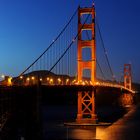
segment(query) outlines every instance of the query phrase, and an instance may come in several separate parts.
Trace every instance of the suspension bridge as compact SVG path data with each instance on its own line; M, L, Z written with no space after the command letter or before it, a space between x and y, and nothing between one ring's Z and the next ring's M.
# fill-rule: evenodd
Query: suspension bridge
M71 91L77 92L77 114L76 123L86 123L84 122L92 123L97 123L98 117L96 113L95 98L96 89L104 87L105 88L109 88L110 90L123 91L123 102L130 100L132 101L134 96L135 92L132 88L132 83L131 64L124 64L124 82L117 82L114 75L113 70L110 63L107 51L104 44L100 29L99 24L95 15L95 7L93 6L84 8L78 7L70 19L64 27L60 33L52 42L41 55L22 72L18 76L13 78L5 77L5 81L1 81L0 92L0 101L1 107L0 122L1 130L9 117L12 110L7 109L13 106L12 101L15 100L15 94L22 91L29 92L35 91L34 90L35 85L39 85L43 87L46 91L55 89L56 92L60 90Z

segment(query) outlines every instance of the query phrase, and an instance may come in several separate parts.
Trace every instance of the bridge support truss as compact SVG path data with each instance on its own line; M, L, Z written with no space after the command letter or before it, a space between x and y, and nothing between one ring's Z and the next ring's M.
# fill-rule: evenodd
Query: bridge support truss
M95 113L95 92L93 91L80 91L82 92L78 92L78 109L77 120L75 120L79 123L96 123L97 119L97 117Z
M78 71L78 81L82 81L83 77L83 70L87 69L91 71L91 81L94 85L95 80L96 66L96 59L95 36L95 11L94 7L90 8L80 8L79 6L78 15L78 34L79 32L78 39L77 53L78 59L77 57ZM86 123L84 122L92 123L96 123L97 117L96 118L95 107L95 91L91 90L93 91L82 91L78 92L78 107L77 122L80 123ZM85 62L82 58L82 49L84 48L90 48L91 52L91 59L86 61ZM81 22L81 18L84 14L88 15L92 15L90 17L92 22L90 23L86 23L82 24ZM85 40L81 37L84 36L83 33L83 31L87 31L89 30L91 31L90 38L91 39Z

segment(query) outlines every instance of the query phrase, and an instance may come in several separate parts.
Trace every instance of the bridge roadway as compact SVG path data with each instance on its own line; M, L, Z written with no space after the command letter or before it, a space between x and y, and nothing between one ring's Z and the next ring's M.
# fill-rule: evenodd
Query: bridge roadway
M54 89L57 90L76 91L86 91L90 90L88 91L94 90L100 88L106 88L112 90L110 91L114 90L112 89L120 91L121 89L121 92L126 93L133 93L134 95L135 91L131 90L128 89L121 85L116 84L102 83L98 83L95 85L80 85L76 84L70 85L53 85L41 84L40 86L36 85L32 85L26 86L22 85L4 86L0 85L0 94L2 90L3 92L6 91L13 90L28 89L32 89L38 87L43 88L47 90L47 89L54 90Z
M95 90L101 88L106 89L110 89L112 92L112 90L116 90L120 92L121 91L123 93L130 93L134 94L135 92L132 90L130 90L120 85L115 85L111 84L113 85L102 84L98 84L96 85L92 86L94 85L42 85L43 88L54 90L52 89L61 90L68 91L66 90L71 91L71 90L74 91L88 91Z

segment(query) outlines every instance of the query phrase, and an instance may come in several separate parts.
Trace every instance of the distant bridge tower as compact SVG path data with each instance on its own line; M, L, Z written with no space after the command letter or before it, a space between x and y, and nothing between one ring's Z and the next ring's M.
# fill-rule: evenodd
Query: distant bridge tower
M131 91L132 87L132 79L131 68L131 64L124 64L124 87L130 89ZM121 104L124 106L132 105L133 103L133 95L131 95L133 94L123 93L121 97Z
M124 64L124 87L130 89L131 91L132 87L132 79L131 68L131 64Z
M79 6L78 15L78 30L79 34L78 39L78 43L77 50L78 48L77 54L77 58L78 70L77 75L78 73L78 81L82 81L83 75L83 71L86 69L90 70L91 76L91 80L94 85L95 80L96 66L96 54L95 37L95 9L94 7L90 8L80 8ZM78 92L78 107L77 122L81 123L84 122L96 122L97 116L96 118L95 109L95 97L94 93L96 93L92 90L90 91L84 91ZM91 59L87 61L84 61L82 58L82 49L84 48L90 48L91 54ZM88 15L90 14L89 18L93 18L90 20L93 22L89 23L82 23L81 20L82 15L86 15L84 14ZM89 30L91 31L90 38L92 39L84 40L83 39L83 31L87 31Z

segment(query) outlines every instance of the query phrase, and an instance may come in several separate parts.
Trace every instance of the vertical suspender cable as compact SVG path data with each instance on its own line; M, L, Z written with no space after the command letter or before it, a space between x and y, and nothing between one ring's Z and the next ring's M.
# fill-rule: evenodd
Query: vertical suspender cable
M97 64L101 73L103 78L104 78L104 81L106 79L101 67L97 59L96 60ZM86 29L86 34L89 41L90 39L89 35Z
M108 58L107 51L105 47L104 42L102 37L101 30L100 30L97 18L96 16L96 23L99 34L101 41L104 52L107 62L107 63L109 67L109 69L111 73L113 80L116 80L112 69Z
M23 71L18 77L22 75L26 72L27 72L27 70L31 68L43 55L44 54L48 51L59 38L63 33L71 22L72 20L75 16L77 14L78 8L76 10L68 22L64 27L60 33L55 39L48 47L36 60Z

